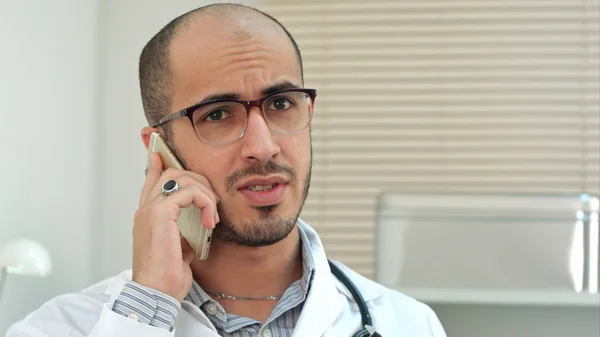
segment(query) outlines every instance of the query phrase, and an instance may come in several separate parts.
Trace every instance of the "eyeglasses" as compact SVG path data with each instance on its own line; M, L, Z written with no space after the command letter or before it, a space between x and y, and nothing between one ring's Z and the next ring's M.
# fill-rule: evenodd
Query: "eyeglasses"
M206 101L189 107L164 117L151 126L156 127L174 119L186 116L188 117L201 141L212 144L222 144L232 142L243 137L247 127L249 112L252 107L257 107L261 110L270 129L281 134L288 134L305 128L310 124L316 93L316 89L305 89L288 89L251 101L246 101L222 99Z

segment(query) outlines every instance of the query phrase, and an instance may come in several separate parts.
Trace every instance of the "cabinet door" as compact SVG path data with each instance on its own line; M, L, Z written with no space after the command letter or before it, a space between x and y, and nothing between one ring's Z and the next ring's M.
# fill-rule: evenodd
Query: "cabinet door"
M425 299L436 300L495 302L526 302L537 297L540 302L578 300L582 297L571 297L582 291L596 287L586 287L591 279L597 285L597 268L590 268L590 257L596 256L595 262L597 267L598 246L590 238L590 224L577 220L577 212L584 207L578 196L526 196L455 194L386 194L380 200L377 227L377 281ZM589 296L584 301L594 301Z

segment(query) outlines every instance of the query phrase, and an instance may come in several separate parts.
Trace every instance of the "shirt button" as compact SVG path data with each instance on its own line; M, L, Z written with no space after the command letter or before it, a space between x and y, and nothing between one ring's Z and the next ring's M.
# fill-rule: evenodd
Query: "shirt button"
M209 303L206 308L207 312L211 315L215 315L218 311L218 309L216 305L212 303Z
M138 321L139 317L136 313L132 313L128 315L128 318L134 320Z
M265 337L272 337L272 332L268 329L264 329L262 332L262 336Z

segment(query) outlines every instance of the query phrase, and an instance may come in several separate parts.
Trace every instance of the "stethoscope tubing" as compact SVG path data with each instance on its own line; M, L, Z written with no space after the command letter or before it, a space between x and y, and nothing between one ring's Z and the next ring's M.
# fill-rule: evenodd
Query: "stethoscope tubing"
M370 332L365 328L368 326L372 326L372 320L368 308L364 299L357 288L351 280L343 273L339 267L335 265L332 261L328 261L332 274L341 282L342 282L351 294L358 306L361 316L361 322L363 329L362 329L352 336L355 337L365 337L372 336ZM378 333L374 333L373 336L377 336L382 337Z

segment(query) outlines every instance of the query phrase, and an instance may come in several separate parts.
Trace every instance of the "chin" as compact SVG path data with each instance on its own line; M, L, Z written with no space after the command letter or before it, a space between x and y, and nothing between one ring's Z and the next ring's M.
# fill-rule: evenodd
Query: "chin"
M251 216L240 218L240 214L238 213L231 217L221 217L221 222L217 225L213 231L213 239L225 243L232 243L245 246L259 247L272 245L286 238L295 227L299 212L286 212L281 208L286 208L281 204L258 206L252 206L253 211Z

